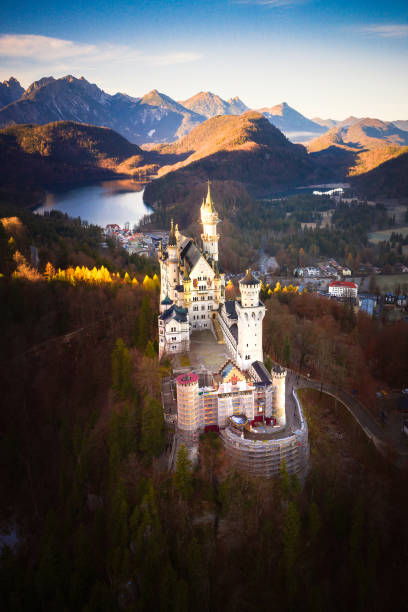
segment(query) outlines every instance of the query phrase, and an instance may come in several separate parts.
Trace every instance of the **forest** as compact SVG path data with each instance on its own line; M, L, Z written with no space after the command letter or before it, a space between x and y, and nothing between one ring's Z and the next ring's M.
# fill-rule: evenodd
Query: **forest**
M172 365L166 360L158 362L156 330L158 294L155 262L128 256L114 244L101 250L99 230L57 213L43 218L7 209L8 223L0 223L0 299L1 367L0 460L1 534L12 528L18 544L2 547L0 562L0 605L3 610L170 611L206 610L249 611L267 608L289 610L388 610L404 601L408 540L404 509L407 502L406 471L399 471L378 453L343 408L313 390L299 392L309 425L311 449L310 470L304 484L289 475L283 465L280 476L266 481L237 472L225 456L218 435L210 433L201 436L198 465L192 466L182 445L174 473L167 470L173 427L164 421L160 396L160 381ZM277 291L265 296L264 348L267 358L355 390L363 397L372 398L378 384L394 387L404 383L408 336L406 326L373 321L349 308L305 293ZM41 256L38 270L30 264L30 248L35 243Z

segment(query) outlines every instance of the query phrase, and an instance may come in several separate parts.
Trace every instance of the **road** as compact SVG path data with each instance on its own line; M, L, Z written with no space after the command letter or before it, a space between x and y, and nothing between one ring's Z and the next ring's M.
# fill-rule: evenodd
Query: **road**
M323 392L335 398L343 404L357 422L368 438L372 441L379 452L384 455L388 455L391 450L395 455L395 464L401 467L408 463L408 447L400 440L391 439L385 430L374 418L357 398L345 391L339 389L333 385L325 384L321 385L321 382L312 380L297 374L291 372L287 387L298 388L312 388Z

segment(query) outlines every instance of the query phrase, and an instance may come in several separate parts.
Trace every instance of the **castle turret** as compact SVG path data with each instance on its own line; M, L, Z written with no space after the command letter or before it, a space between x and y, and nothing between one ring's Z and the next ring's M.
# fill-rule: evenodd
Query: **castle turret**
M208 181L208 191L206 199L203 202L201 208L201 221L203 228L203 232L201 235L203 247L203 252L208 254L213 259L218 262L218 247L219 235L217 232L217 225L219 221L219 218L214 206L211 195L210 186L210 181Z
M176 301L176 287L179 283L179 272L178 268L179 260L177 243L176 236L174 228L173 219L171 221L171 229L170 231L167 249L168 257L168 266L167 270L168 280L168 294L172 301Z
M183 440L187 444L197 439L199 430L201 423L199 405L200 407L199 394L199 382L198 375L194 373L189 373L178 376L177 381L177 428Z
M248 269L245 276L239 282L241 298L236 304L236 310L238 318L238 335L237 356L238 364L241 369L248 369L254 361L263 361L262 334L262 323L265 313L265 307L259 299L260 286L260 282L252 273L250 269Z
M274 391L272 411L273 415L276 419L277 425L281 426L285 426L286 422L285 401L285 389L287 370L279 366L274 366L271 371L272 381Z
M171 299L166 295L162 301L161 299L160 306L160 312L161 314L167 310L173 303Z

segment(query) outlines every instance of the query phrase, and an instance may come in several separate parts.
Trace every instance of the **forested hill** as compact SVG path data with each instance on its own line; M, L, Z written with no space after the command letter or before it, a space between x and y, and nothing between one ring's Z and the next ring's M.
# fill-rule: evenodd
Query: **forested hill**
M260 113L249 111L239 116L220 116L210 119L190 132L187 136L173 144L157 146L156 150L162 154L178 156L180 161L164 167L159 171L162 177L148 185L145 194L146 201L153 203L158 200L170 203L182 200L196 181L210 178L222 181L230 180L239 182L255 194L270 193L311 179L319 171L303 146L293 144Z
M344 168L345 175L357 175L366 173L383 163L408 151L408 133L396 127L393 123L367 118L343 125L336 126L326 133L312 141L307 146L308 150L316 160L334 164L337 160Z
M135 173L141 167L146 165L146 158L150 155L141 150L137 145L129 143L125 138L110 129L66 121L62 121L41 126L35 125L15 125L0 130L0 181L3 186L22 187L95 180L121 174Z
M382 197L389 198L395 198L408 197L408 150L404 153L387 161L364 174L359 175L352 178L352 185L359 193L363 193L370 198Z

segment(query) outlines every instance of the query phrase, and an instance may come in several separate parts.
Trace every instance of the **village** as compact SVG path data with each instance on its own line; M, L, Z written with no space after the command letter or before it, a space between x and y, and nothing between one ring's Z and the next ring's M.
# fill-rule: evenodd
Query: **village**
M280 275L278 263L274 257L269 257L261 253L258 269L253 270L265 285L273 289L277 281L282 287L294 286L298 292L306 291L317 294L324 298L351 302L356 311L361 310L371 316L382 317L389 319L408 319L408 297L406 289L408 285L408 267L401 266L399 277L383 275L380 268L361 265L358 275L354 275L349 267L343 265L333 258L319 260L313 265L295 267L291 274ZM141 232L135 227L131 228L128 222L122 227L116 223L106 225L104 232L105 237L116 240L130 255L136 254L140 256L156 258L161 244L163 249L167 247L170 231L158 230L147 232ZM236 283L239 275L225 274L226 282ZM392 290L393 285L399 286L399 291ZM372 280L375 276L375 291Z

